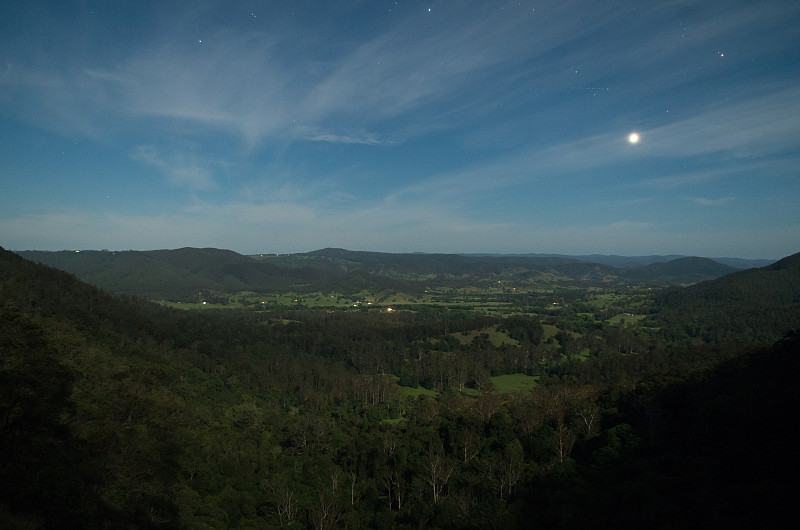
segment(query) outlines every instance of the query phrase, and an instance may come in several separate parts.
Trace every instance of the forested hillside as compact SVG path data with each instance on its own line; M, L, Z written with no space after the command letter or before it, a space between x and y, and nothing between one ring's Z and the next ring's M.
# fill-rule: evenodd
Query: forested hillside
M678 346L666 341L667 331L677 329L673 314L695 308L695 318L718 318L725 305L692 306L692 298L726 301L721 292L734 293L736 318L784 312L799 300L789 284L799 284L796 255L761 271L748 271L666 294L654 327L633 331L622 321L570 330L563 314L496 316L445 310L379 312L283 311L177 311L92 287L67 274L0 251L0 527L53 528L558 528L690 528L775 527L790 510L790 465L798 456L785 421L794 414L792 374L797 373L799 344L793 315L779 319L769 329L784 338L766 345L761 334L744 331L737 341L706 341L703 335L682 335ZM502 387L511 379L535 384L519 391Z
M301 267L289 270L255 260L228 250L183 248L174 250L136 251L68 251L52 252L28 251L19 253L27 259L66 271L86 282L118 293L135 294L143 298L195 301L200 297L207 300L225 299L228 295L241 291L291 291L300 292L321 287L346 291L369 289L383 289L397 286L400 282L391 282L384 278L367 276L360 273L329 272L319 268Z
M512 282L531 288L573 285L578 288L594 286L621 286L631 282L653 285L685 285L719 277L738 270L705 258L684 258L637 267L620 268L563 257L464 256L452 254L397 254L326 249L300 254L244 256L228 250L183 248L174 250L140 251L25 251L18 253L27 259L69 272L83 281L114 292L137 295L144 298L180 301L224 301L238 292L262 292L305 293L314 291L346 293L357 293L363 291L397 290L419 296L428 287L465 288L499 282Z
M707 258L677 258L644 265L611 259L610 263L620 263L614 266L601 263L608 260L591 261L591 256L579 258L564 256L467 256L451 254L394 254L329 248L302 254L272 255L259 256L263 261L285 267L319 267L328 270L356 270L396 278L414 279L423 276L434 276L441 280L447 278L451 284L458 284L457 280L475 281L483 278L508 279L534 278L543 282L548 275L553 275L563 280L581 281L587 284L594 282L607 282L644 281L662 284L687 284L715 278L738 270Z
M766 267L741 271L711 281L699 283L683 289L669 289L657 296L655 308L658 320L664 323L669 339L678 339L683 335L706 342L763 340L771 342L782 337L787 330L800 328L800 254L794 254Z
M656 281L668 284L690 284L724 276L737 271L734 267L722 264L707 258L686 257L664 262L655 263L640 267L633 268L627 272L626 277L631 279Z

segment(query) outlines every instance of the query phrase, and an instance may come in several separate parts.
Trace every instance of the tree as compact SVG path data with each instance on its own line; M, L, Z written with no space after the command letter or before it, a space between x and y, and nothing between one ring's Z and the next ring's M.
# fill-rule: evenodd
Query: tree
M446 455L440 440L436 440L429 445L428 450L424 464L424 479L431 487L433 503L438 504L444 488L449 480L450 476L453 471L455 466L451 459Z
M573 411L572 407L574 399L574 389L566 384L536 389L533 394L544 413L544 416L553 429L553 436L554 450L559 462L563 462L571 452L576 438L570 426L570 422Z
M524 467L524 451L520 442L515 438L506 444L501 451L496 452L489 466L490 475L495 482L498 494L501 499L506 499L513 492L514 488L519 481L522 475Z
M280 521L281 527L291 525L297 515L297 502L293 491L287 489L279 494L277 502L277 512Z
M322 530L330 528L334 528L341 518L342 514L341 506L339 496L339 482L341 474L338 466L330 472L330 489L324 488L320 488L318 495L318 502L312 509L312 522L315 529Z
M463 418L464 421L457 426L454 438L457 450L460 458L463 463L467 463L478 455L484 446L485 442L485 437L483 433L483 423L479 421L471 415L468 415Z
M575 391L575 400L574 409L576 418L575 421L578 431L586 438L594 434L599 430L600 416L600 407L598 401L599 395L599 391L591 385L587 385L579 387Z

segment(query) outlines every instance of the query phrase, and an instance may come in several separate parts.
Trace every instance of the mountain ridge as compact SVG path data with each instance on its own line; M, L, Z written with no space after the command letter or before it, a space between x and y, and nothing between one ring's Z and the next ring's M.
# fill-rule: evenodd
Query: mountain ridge
M643 282L654 285L686 285L719 277L737 270L707 258L682 258L635 267L623 268L561 256L537 257L507 256L467 256L456 254L397 254L328 248L301 254L267 254L246 256L226 249L185 247L172 250L137 251L20 251L19 256L72 273L83 281L111 291L153 299L194 300L201 296L206 299L215 294L243 292L280 292L318 290L351 292L392 289L418 291L431 282L444 286L459 287L486 281L511 281L533 283L571 282L577 285L612 285L630 282Z
M659 262L665 262L688 257L705 257L714 261L739 269L762 267L773 263L778 260L773 259L757 258L753 259L729 257L694 256L673 254L657 255L659 254L626 256L611 254L595 254L575 255L565 254L543 253L504 254L494 253L464 253L465 256L522 257L561 257L603 264L621 268L637 267Z

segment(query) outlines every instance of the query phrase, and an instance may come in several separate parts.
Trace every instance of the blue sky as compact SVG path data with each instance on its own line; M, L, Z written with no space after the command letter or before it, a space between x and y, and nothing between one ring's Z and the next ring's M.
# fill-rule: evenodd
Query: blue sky
M6 1L0 7L0 245L12 249L149 249L191 246L228 248L242 253L303 252L325 247L386 251L606 254L683 254L716 257L777 258L800 251L800 1L442 1L78 2ZM628 142L631 131L639 133L639 143Z

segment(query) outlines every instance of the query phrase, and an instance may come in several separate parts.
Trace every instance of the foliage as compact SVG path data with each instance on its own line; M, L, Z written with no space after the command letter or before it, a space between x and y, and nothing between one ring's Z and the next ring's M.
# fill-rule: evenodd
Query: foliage
M557 306L534 314L505 316L431 306L414 311L217 310L181 311L106 292L0 249L0 525L7 527L367 528L672 527L773 526L788 509L789 463L798 456L784 423L792 412L791 375L797 372L798 340L796 334L773 346L757 343L763 335L742 333L736 341L684 340L668 307L691 307L691 293L741 289L757 308L762 295L746 285L763 281L747 274L743 286L732 280L665 295L651 316L618 322L615 315L644 309L647 297L639 290L597 295L565 290ZM762 272L797 282L792 264L780 263ZM777 294L768 314L783 314L795 299ZM538 381L535 386L513 391L504 385L508 380ZM792 324L792 317L782 315L770 330Z

